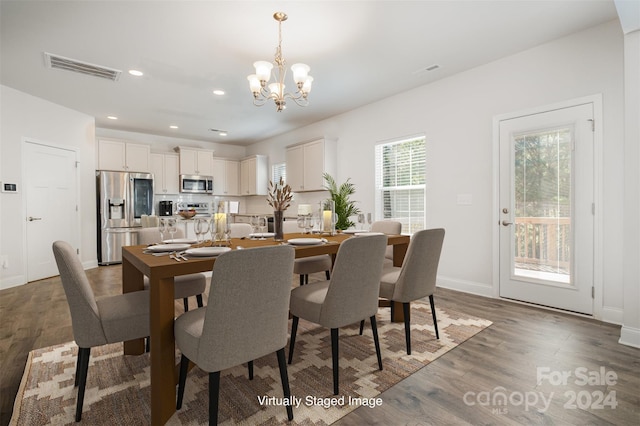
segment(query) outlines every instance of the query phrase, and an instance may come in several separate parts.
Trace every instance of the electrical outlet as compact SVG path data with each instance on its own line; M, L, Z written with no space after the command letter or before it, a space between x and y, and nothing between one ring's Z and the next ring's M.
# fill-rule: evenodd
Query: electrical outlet
M4 270L9 268L9 262L8 255L3 255L1 256L0 257L0 264Z

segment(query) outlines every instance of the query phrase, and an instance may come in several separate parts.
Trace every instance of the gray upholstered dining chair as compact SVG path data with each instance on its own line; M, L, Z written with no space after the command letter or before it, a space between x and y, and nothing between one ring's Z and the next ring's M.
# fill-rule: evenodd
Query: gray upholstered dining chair
M442 228L418 231L412 236L402 267L387 267L383 269L380 284L380 297L389 300L402 303L403 307L405 334L407 354L411 355L410 322L410 302L429 296L429 298L436 337L439 340L439 336L434 299L437 273L445 232Z
M376 221L372 223L370 231L373 232L381 232L388 235L400 235L402 231L402 226L401 222L390 220L383 220L379 221ZM384 264L386 266L393 266L393 246L387 246L385 253L385 260Z
M317 256L313 256L295 259L294 268L293 273L299 275L299 281L300 285L308 284L309 274L325 271L326 279L330 280L330 273L332 266L332 258L328 255L319 255ZM284 233L296 233L301 231L297 224L297 221L284 221L283 228Z
M253 360L276 351L284 395L289 400L290 394L284 349L287 342L288 313L294 255L294 248L287 246L274 246L232 251L221 254L216 260L210 290L207 307L190 311L177 318L174 325L176 344L182 353L177 402L177 409L181 409L189 363L193 362L209 374L209 424L217 424L220 371L249 362L251 378ZM292 405L286 406L289 421L293 419Z
M75 384L78 388L75 421L79 423L81 419L90 354L90 349L97 346L142 338L149 336L149 291L134 292L96 299L75 249L69 243L61 241L55 241L52 247L71 314L72 325L74 338L79 348L75 379Z
M292 361L299 317L331 329L331 336L334 394L339 394L338 328L369 318L371 322L379 370L383 370L375 316L378 309L378 298L381 274L387 238L384 234L349 238L340 244L336 258L330 282L298 287L291 291L290 311L293 318L292 324L288 363Z
M178 300L182 298L185 312L189 310L188 298L192 296L196 297L197 307L203 307L203 294L206 288L207 278L205 274L201 273L192 274L177 276L174 279L174 298ZM138 244L143 244L147 245L160 242L160 237L159 228L155 227L150 227L146 228L142 228L138 230ZM173 238L184 238L184 232L179 226ZM145 275L144 280L144 288L149 290L149 279Z

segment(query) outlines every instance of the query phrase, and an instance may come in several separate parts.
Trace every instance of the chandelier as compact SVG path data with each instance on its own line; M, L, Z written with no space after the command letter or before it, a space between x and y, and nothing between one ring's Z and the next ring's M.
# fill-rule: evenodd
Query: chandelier
M279 39L274 62L277 67L274 79L276 81L267 85L271 78L271 74L274 64L266 61L258 61L253 64L255 68L255 73L246 77L249 81L251 91L254 97L254 106L263 106L269 98L275 102L277 111L279 112L286 108L286 99L292 99L298 106L308 106L308 101L307 97L311 89L313 77L309 76L310 66L298 62L290 67L293 73L293 79L296 85L296 90L293 94L286 92L284 82L286 74L285 60L282 56L281 46L282 42L281 26L283 21L287 20L287 15L282 12L276 12L273 16L278 23L278 31Z

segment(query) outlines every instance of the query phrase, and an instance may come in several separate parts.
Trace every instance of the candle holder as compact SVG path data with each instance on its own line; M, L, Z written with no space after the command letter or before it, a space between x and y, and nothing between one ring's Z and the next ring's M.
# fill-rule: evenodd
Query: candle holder
M225 201L220 201L217 206L216 212L214 214L212 219L211 230L213 244L225 245L229 242L230 238L229 213L229 204Z
M331 199L327 199L319 202L320 233L322 234L335 235L336 231L335 227L336 223L335 208L335 202Z

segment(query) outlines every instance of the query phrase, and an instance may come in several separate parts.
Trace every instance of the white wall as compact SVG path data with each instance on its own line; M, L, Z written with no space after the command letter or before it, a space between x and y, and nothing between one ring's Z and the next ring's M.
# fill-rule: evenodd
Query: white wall
M623 36L617 20L502 59L303 128L263 141L248 148L248 154L268 154L273 162L284 160L284 146L324 136L338 138L338 182L350 177L357 189L355 197L363 211L374 211L374 146L381 141L424 133L427 138L427 227L444 227L447 231L439 272L441 285L490 296L497 293L492 269L493 255L491 247L494 235L493 210L494 203L492 118L497 115L601 93L603 97L604 125L604 158L600 159L603 169L603 215L603 301L596 311L602 311L602 318L614 322L621 322L623 301L622 282L622 252L623 158ZM473 205L457 205L457 194L472 194Z
M0 179L4 182L17 183L20 192L16 194L0 193L0 254L8 256L10 267L0 270L0 289L26 283L26 265L23 257L24 245L23 237L26 223L23 208L22 146L24 138L46 143L78 149L80 165L80 203L81 207L80 252L81 259L86 268L97 265L96 253L95 210L95 146L94 142L95 126L94 118L4 86L0 86L0 98L1 102L0 119L1 126L0 135Z

